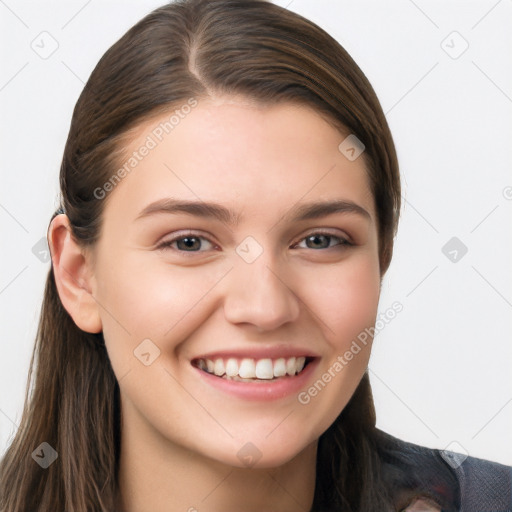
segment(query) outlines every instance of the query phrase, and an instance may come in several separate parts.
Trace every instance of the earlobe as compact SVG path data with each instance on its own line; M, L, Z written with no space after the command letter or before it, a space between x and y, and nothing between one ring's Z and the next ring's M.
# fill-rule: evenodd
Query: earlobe
M65 214L59 214L51 221L48 231L48 242L50 249L54 274L57 288L62 304L80 330L91 333L98 333L102 331L102 326L98 305L92 294L91 282L92 278L88 262L83 250L73 239L69 220Z

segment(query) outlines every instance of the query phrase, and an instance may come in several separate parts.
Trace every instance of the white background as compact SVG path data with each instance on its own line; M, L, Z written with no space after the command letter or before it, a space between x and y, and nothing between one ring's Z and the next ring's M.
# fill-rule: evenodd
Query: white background
M512 465L512 346L510 342L512 301L512 228L512 148L511 0L453 1L398 0L388 1L280 0L275 2L311 19L334 36L356 60L376 90L391 127L399 155L404 191L404 206L392 264L385 280L380 309L384 311L396 300L404 309L377 335L370 364L379 427L396 436L423 445L454 450ZM0 450L4 450L21 416L28 366L36 332L44 283L50 264L35 257L31 249L44 237L57 201L59 168L73 107L85 82L101 55L131 26L162 1L29 1L1 0L0 5L1 68L0 73L1 143L0 220L1 237L0 314ZM44 60L30 46L46 30L59 44L57 51ZM457 262L450 261L440 249L455 236L469 249Z

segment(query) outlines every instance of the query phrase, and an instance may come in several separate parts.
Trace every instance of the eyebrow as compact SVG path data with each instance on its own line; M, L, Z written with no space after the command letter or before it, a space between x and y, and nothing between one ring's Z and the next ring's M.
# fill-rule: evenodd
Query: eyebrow
M162 213L173 214L183 213L205 218L214 218L231 226L237 226L241 219L240 215L218 203L210 202L182 200L171 198L165 198L156 201L145 207L138 215L135 220ZM292 208L282 219L293 221L301 221L315 219L337 213L344 213L355 214L371 220L371 216L369 212L361 206L353 201L339 199L324 201L307 203L298 205Z

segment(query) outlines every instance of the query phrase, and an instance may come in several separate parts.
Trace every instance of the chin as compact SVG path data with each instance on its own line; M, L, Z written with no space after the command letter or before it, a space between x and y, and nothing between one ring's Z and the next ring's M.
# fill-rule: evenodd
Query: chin
M297 457L313 443L311 441L304 439L302 434L301 439L286 438L276 435L275 439L271 439L272 435L267 438L262 434L258 437L254 436L251 440L244 441L236 440L231 447L217 445L216 454L209 454L221 463L238 468L248 468L261 469L276 468L284 465L290 462Z

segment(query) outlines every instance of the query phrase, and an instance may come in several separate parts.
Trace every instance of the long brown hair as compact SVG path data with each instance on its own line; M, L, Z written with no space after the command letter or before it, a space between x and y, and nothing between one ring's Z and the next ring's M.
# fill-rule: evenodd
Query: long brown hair
M179 0L153 11L128 31L98 62L75 106L60 173L61 207L70 220L73 238L84 247L95 243L100 235L103 209L108 198L99 201L97 192L120 166L123 144L130 129L149 118L172 109L190 99L208 97L209 93L245 95L265 105L289 101L305 103L338 127L344 135L353 134L365 145L364 157L378 217L380 275L389 267L399 214L401 193L398 165L393 141L382 108L367 78L340 44L315 24L296 14L264 0ZM21 424L1 463L0 512L53 511L82 512L115 510L117 491L117 474L121 431L119 387L108 358L102 333L92 335L79 329L64 308L58 295L52 266L47 277L38 331L29 373ZM347 406L319 441L314 510L381 511L396 510L398 499L384 478L384 445L375 424L375 411L367 373ZM43 470L30 455L44 441L57 451L58 460Z

